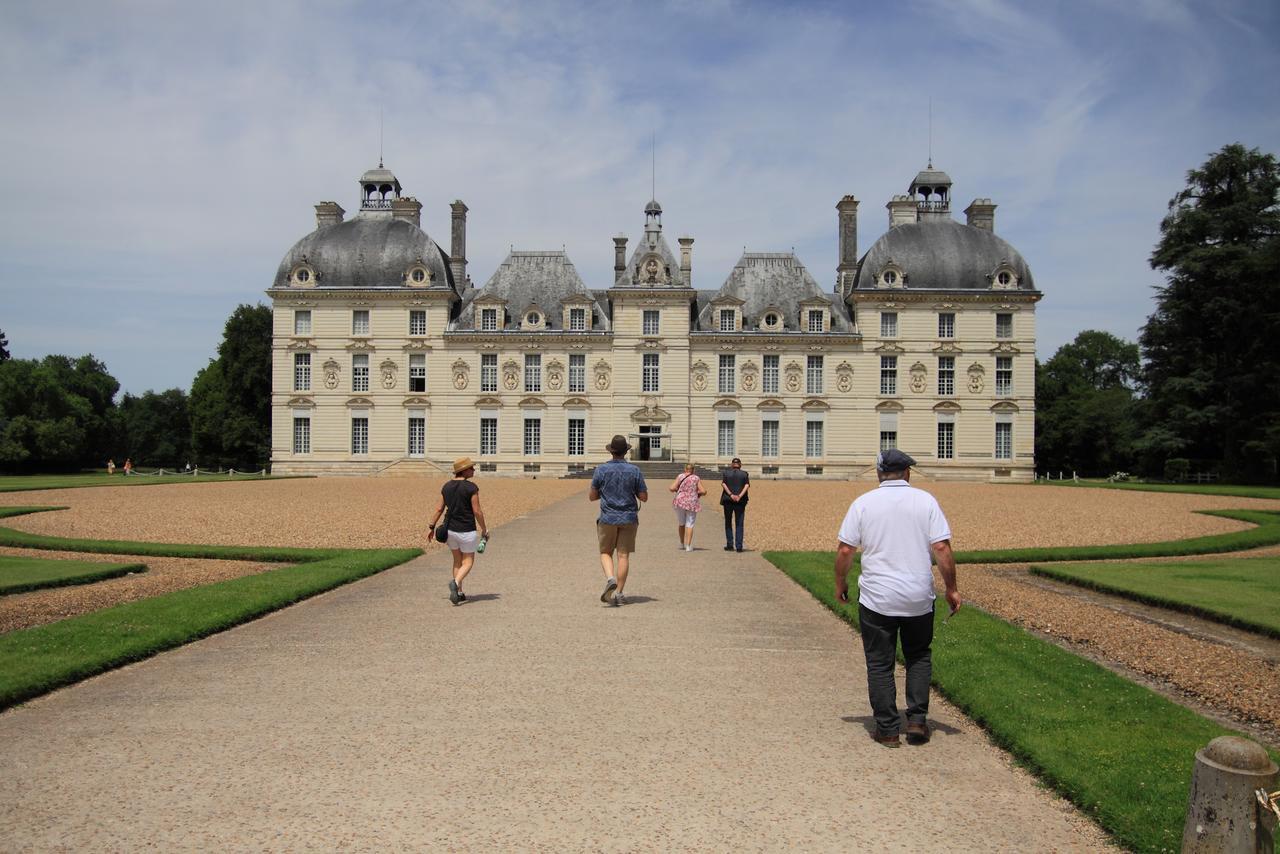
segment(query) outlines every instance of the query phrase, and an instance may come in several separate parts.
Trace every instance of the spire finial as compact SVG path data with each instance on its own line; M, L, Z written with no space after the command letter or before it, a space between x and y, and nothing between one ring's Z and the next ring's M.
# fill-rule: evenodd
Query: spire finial
M384 168L383 158L384 136L384 128L383 109L380 105L380 119L379 160L379 169Z
M928 108L929 118L928 145L928 168L932 170L932 99L930 95L929 100L929 110Z
M651 199L656 199L656 130L651 132Z

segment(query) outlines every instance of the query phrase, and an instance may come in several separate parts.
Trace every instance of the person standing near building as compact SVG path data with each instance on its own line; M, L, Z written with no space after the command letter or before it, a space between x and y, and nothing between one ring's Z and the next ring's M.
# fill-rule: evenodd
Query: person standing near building
M749 474L741 469L741 458L734 457L731 462L731 467L722 475L722 492L720 500L724 513L726 544L724 550L742 552L744 548L744 533L743 528L745 511L749 498Z
M690 463L684 467L684 473L677 477L668 489L675 494L673 501L678 529L678 546L687 552L694 551L691 543L695 519L701 508L699 498L706 495L706 488L702 485L694 464Z
M630 554L634 551L638 526L639 502L647 502L647 485L639 468L624 459L631 446L623 435L615 435L607 447L612 459L597 468L593 476L589 493L589 501L600 501L600 512L597 523L597 530L601 565L606 578L605 586L600 601L618 607L626 603L624 590L628 576Z
M480 502L478 486L471 480L475 473L475 465L469 457L455 459L453 466L454 478L442 485L440 501L429 529L433 533L443 513L449 511L446 522L447 534L446 545L450 548L453 558L452 577L448 585L450 602L455 606L467 600L461 585L473 567L478 544L488 539L487 526Z
M875 741L890 747L899 747L899 723L894 672L899 635L906 667L906 736L909 743L922 744L929 740L928 712L935 597L930 558L936 559L952 615L961 607L949 525L934 496L910 486L910 468L916 461L897 449L881 451L877 459L878 488L859 496L851 505L840 528L834 569L837 600L848 603L847 575L856 549L863 550L859 581L859 623L866 661L869 697L876 724Z

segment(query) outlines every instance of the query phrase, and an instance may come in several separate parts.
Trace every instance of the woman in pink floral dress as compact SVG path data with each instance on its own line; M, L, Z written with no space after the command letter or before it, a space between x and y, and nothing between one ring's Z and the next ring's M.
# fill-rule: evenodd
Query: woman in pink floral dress
M689 553L693 551L692 543L693 529L696 516L701 509L699 498L706 495L706 489L702 486L700 478L695 472L695 466L691 463L686 465L684 473L676 478L668 489L676 495L673 500L678 528L678 546Z

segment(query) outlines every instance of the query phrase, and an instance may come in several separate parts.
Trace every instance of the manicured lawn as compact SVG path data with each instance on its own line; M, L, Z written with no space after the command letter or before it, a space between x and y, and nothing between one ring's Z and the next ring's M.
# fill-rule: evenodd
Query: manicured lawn
M1032 573L1216 620L1280 638L1280 561L1276 558L1249 558L1229 560L1159 564L1093 564L1031 567Z
M284 477L266 476L254 474L202 474L198 476L178 474L160 476L141 474L125 477L121 472L111 476L104 473L79 473L21 476L0 476L0 492L8 492L104 486L137 486L162 484L224 482L228 481L285 479Z
M10 594L52 587L84 584L146 570L145 564L139 563L123 564L4 556L0 555L0 595Z
M986 729L993 739L1034 771L1039 777L1090 815L1124 847L1138 851L1178 851L1195 752L1217 736L1235 733L1093 663L970 606L944 624L945 607L938 613L933 651L935 688ZM765 552L765 556L846 621L857 627L857 602L848 605L835 602L831 553ZM850 655L859 654L851 643Z
M1078 483L1070 481L1050 481L1048 485L1163 492L1272 499L1280 499L1280 487L1270 486L1236 485L1216 483L1208 484L1185 484L1126 482L1111 482L1103 480L1083 480Z

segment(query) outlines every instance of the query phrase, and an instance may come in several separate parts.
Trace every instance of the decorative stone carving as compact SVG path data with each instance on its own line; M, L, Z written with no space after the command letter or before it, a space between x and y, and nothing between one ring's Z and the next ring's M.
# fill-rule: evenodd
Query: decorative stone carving
M547 385L550 390L557 391L562 387L564 379L564 365L558 360L554 359L547 364Z
M659 256L652 254L638 264L636 279L638 284L647 284L664 285L670 283L670 272L667 266Z
M913 393L919 394L925 392L927 370L926 366L920 362L916 362L910 369L910 388Z
M465 390L469 383L469 364L460 358L452 364L453 385L458 390Z
M748 392L753 392L756 388L758 368L756 364L751 361L746 361L742 367L742 390Z
M798 362L792 360L786 367L786 374L785 387L788 392L794 393L798 393L802 386L802 376L803 370Z
M595 386L598 390L603 391L609 388L611 381L611 368L609 364L603 360L595 364L594 368L595 380Z
M340 374L340 365L336 360L330 359L323 364L323 381L326 389L333 390L337 388L339 384Z
M514 391L517 387L519 383L519 377L520 367L518 363L510 359L503 363L503 387L509 391Z
M397 364L393 361L387 358L380 366L382 387L385 389L390 390L395 388L397 380Z
M852 389L853 385L853 369L848 361L843 361L836 367L837 379L837 388L839 392L848 394Z
M706 390L709 367L705 362L700 360L692 366L692 373L693 377L692 382L694 390L700 392Z
M970 393L975 394L979 394L983 391L985 379L985 370L981 364L974 362L968 369L968 378L967 387Z

